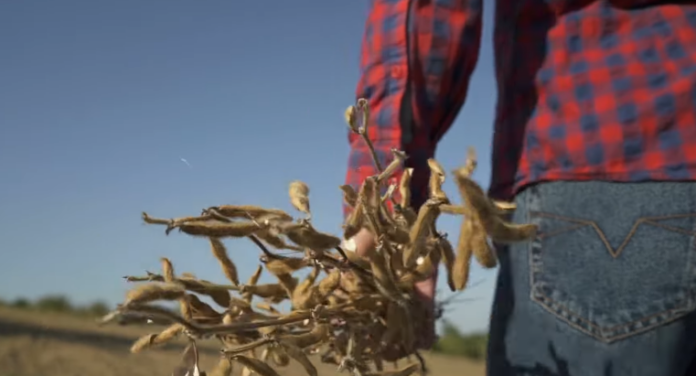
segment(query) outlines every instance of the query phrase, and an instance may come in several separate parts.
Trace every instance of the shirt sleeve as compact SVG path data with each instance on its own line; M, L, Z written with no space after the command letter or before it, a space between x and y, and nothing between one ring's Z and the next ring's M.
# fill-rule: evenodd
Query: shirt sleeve
M361 46L360 75L355 97L367 99L370 110L368 134L374 145L377 157L383 167L393 160L391 149L403 150L409 157L404 167L414 169L411 185L412 195L411 205L417 209L427 198L427 183L429 175L427 159L434 156L437 143L450 127L464 103L470 79L479 55L483 5L481 0L451 0L447 1L427 0L373 0L369 13ZM359 135L349 132L350 151L346 179L347 184L358 190L364 179L377 173L370 151ZM403 170L394 173L394 182L401 178ZM344 216L350 212L350 208L344 205Z

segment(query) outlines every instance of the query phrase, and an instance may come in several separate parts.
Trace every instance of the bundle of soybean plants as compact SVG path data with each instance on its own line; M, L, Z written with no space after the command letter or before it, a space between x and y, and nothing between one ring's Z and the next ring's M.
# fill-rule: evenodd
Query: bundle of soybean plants
M190 236L206 238L227 279L227 284L214 283L187 273L177 274L170 260L161 258L161 274L149 272L145 275L124 277L136 284L116 310L102 319L103 323L138 315L169 323L162 332L143 336L132 345L131 351L135 353L166 343L184 335L189 343L173 376L206 375L198 366L197 340L214 339L221 344L220 362L208 375L230 375L236 367L246 375L276 376L280 368L297 361L310 376L319 375L314 362L334 364L341 371L364 376L425 374L427 369L416 347L416 337L423 318L414 314L423 300L418 299L414 286L430 277L441 263L447 273L447 282L452 291L462 291L467 284L472 257L487 269L498 264L491 241L506 243L522 241L535 235L535 225L510 223L505 219L514 208L514 204L492 200L471 177L476 165L476 157L470 147L465 164L451 172L458 188L460 203L454 203L442 189L447 174L436 160L430 158L429 198L417 211L410 206L412 169L405 169L399 181L389 178L403 165L407 155L393 149L393 161L382 169L368 135L369 108L365 99L346 109L345 117L351 131L359 134L372 153L378 174L365 179L357 191L347 185L341 186L344 202L353 209L345 221L341 236L324 233L312 225L308 185L298 180L289 184L289 201L300 214L297 219L282 210L251 205L223 205L206 208L201 215L161 220L143 212L144 223L165 226L167 235L175 229ZM262 251L259 268L243 282L222 240L230 238L251 241ZM463 217L456 249L436 227L436 220L442 213ZM362 229L368 229L376 240L376 246L362 255L343 248L344 239L350 239ZM409 361L406 366L390 365L385 355L395 348ZM275 277L276 283L258 284L259 278L264 271ZM178 303L178 310L155 304L164 301ZM288 301L291 309L283 311L278 304ZM199 297L206 297L215 304L207 304Z

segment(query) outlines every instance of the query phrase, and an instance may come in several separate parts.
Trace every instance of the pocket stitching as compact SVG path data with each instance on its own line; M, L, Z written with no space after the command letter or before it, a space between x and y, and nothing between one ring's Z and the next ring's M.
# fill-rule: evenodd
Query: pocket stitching
M614 259L618 258L624 249L636 233L641 224L646 224L661 228L668 231L677 232L685 235L696 236L696 231L691 231L680 228L659 223L659 221L674 219L678 219L696 217L696 213L679 214L664 216L659 216L641 217L635 220L633 226L620 245L615 250L610 244L605 234L595 221L566 217L554 214L537 211L530 211L530 217L549 218L556 219L567 222L578 223L577 225L565 227L550 233L539 233L538 239L544 239L559 235L566 232L589 226L591 226L600 238L609 253Z
M639 334L652 329L657 326L666 324L683 317L686 312L679 314L680 311L688 310L690 305L688 300L684 301L681 305L652 314L629 322L607 327L602 327L580 316L557 301L539 291L537 285L535 276L534 257L530 257L530 298L547 311L557 317L561 310L567 317L560 317L566 324L603 342L608 343ZM642 217L637 219L621 245L614 251L599 226L593 221L565 217L549 213L537 211L528 211L528 222L531 223L531 218L551 218L578 223L578 225L565 227L550 233L538 233L537 241L588 226L592 227L605 245L613 258L618 257L633 237L641 224L656 226L665 230L691 236L696 236L696 230L689 231L678 227L665 225L657 221L665 220L696 217L696 213L671 215L667 216ZM604 333L620 330L638 323L648 321L656 317L667 314L672 316L652 325L646 324L641 328L625 333L612 336L598 337ZM594 333L571 321L572 319L580 321L598 332ZM528 244L530 255L534 253L533 247L534 241ZM540 245L537 255L542 255L542 249ZM558 308L552 308L549 303Z
M689 306L686 302L681 306L655 313L651 315L626 323L604 328L584 318L579 316L562 304L547 296L535 289L532 290L532 300L540 304L542 308L555 315L557 314L552 308L548 306L544 300L556 305L567 314L566 315L584 323L593 328L599 333L615 331L635 324L644 321L652 319L654 317L666 314L673 314L682 310ZM565 322L572 327L589 335L605 343L609 343L641 333L652 329L657 326L667 324L684 316L678 314L673 317L652 325L646 325L642 328L628 333L607 337L600 337L596 334L562 317ZM535 294L542 298L541 301Z

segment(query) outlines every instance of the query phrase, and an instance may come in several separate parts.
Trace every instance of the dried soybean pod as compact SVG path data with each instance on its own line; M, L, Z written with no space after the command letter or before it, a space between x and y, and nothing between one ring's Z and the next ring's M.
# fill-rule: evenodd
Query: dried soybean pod
M456 181L461 193L465 200L476 213L479 217L488 235L495 241L503 243L507 243L527 240L536 234L536 226L532 224L514 224L506 222L496 214L496 210L491 202L485 194L482 188L470 179L463 176L457 176Z
M403 274L400 280L401 285L405 282L409 285L426 280L433 275L437 265L439 254L439 249L431 249L423 257L418 259L417 265L412 272Z
M317 287L317 292L319 293L319 297L323 300L336 289L339 287L341 280L341 276L342 272L338 269L334 269L327 277L320 281Z
M456 174L455 177L456 177L455 181L460 191L463 200L473 211L479 215L484 224L492 217L494 217L495 211L492 203L488 198L483 190L479 185L469 178L460 174Z
M277 346L269 347L269 354L271 359L276 366L284 367L288 365L290 361L289 355L281 348Z
M268 228L264 229L261 229L249 238L253 240L255 239L251 238L254 236L271 246L277 249L289 250L298 251L302 251L302 248L292 245L288 244L273 228Z
M424 238L432 227L440 213L438 205L433 201L429 200L420 207L416 221L411 228L409 235L410 240L409 245L405 250L403 256L404 266L409 267L415 263L416 259L420 256L419 252L419 247L423 242Z
M398 304L393 302L389 302L387 306L386 315L386 330L383 334L381 340L382 345L390 345L395 343L399 343L401 339L402 324L401 319L401 308Z
M313 303L312 302L314 294L313 295L314 290L311 288L314 282L313 280L306 280L301 283L294 290L291 295L291 301L293 309L310 309Z
M190 223L185 223L178 226L180 231L193 236L200 236L220 238L227 237L246 237L253 234L261 228L255 222L234 222L230 223L214 222L192 222Z
M162 265L162 274L164 281L170 283L174 283L176 279L173 266L170 260L166 258L162 257L160 260Z
M191 222L203 222L213 220L221 220L226 222L230 222L227 218L221 217L223 218L218 218L213 215L209 213L204 213L199 216L190 216L175 218L170 221L169 227L176 227L181 224Z
M252 294L265 299L270 299L273 301L281 301L287 297L286 289L280 284L260 284L262 285L245 286L244 290L252 293Z
M291 241L300 246L308 248L315 251L324 251L337 248L341 243L341 239L332 235L331 235L317 231L311 227L305 226L295 226L285 233L286 235Z
M497 260L495 252L488 240L485 230L479 221L475 220L472 221L473 229L471 240L471 245L474 256L480 265L484 268L490 269L497 265Z
M311 331L306 333L289 335L285 336L281 336L280 340L298 347L302 349L319 344L321 342L327 339L331 334L329 324L316 324Z
M166 283L152 282L154 283L143 284L129 291L126 296L125 305L146 303L158 300L169 300L171 301L183 298L185 294L185 290L181 285L174 283Z
M537 230L537 226L533 224L518 224L506 223L496 216L493 224L493 228L489 235L493 241L501 243L510 243L528 240L534 237Z
M407 157L405 153L396 149L392 149L391 151L394 158L389 164L377 177L377 181L381 182L391 177L403 164Z
M399 188L400 197L401 195L400 206L403 208L407 208L411 206L411 195L410 184L412 179L412 175L414 170L413 168L408 168L403 171L400 181Z
M464 165L453 172L454 174L469 178L473 173L477 166L477 158L475 149L472 147L467 148L467 157Z
M427 160L427 162L430 169L429 188L430 197L444 202L449 202L448 198L444 191L442 190L442 186L445 181L446 175L444 169L435 159L431 158Z
M309 215L310 214L310 205L308 196L309 194L309 188L304 182L298 181L292 181L289 186L289 194L291 203L294 208L299 211Z
M391 269L392 275L399 276L408 271L403 263L403 258L401 254L397 251L394 255L389 257L388 264Z
M372 273L374 277L374 281L376 286L386 297L394 299L401 299L401 293L396 284L391 273L389 266L391 263L388 264L386 258L386 252L382 251L384 247L378 245L377 249L367 253L367 255L370 261Z
M413 225L416 221L418 216L418 214L412 207L408 207L401 210L401 216L405 222L409 227Z
M279 341L279 345L284 348L285 352L293 359L299 363L305 370L309 376L319 376L316 368L311 362L303 350L296 346L290 343Z
M291 273L306 267L309 263L306 259L302 258L288 257L277 259L272 259L265 263L266 269L273 274L282 273Z
M452 277L456 290L463 290L467 283L469 278L470 264L472 255L471 238L473 231L473 226L471 220L465 219L460 228L460 232L457 247L457 252L452 270Z
M222 352L225 355L229 357L242 354L243 353L252 351L257 348L263 346L273 341L268 338L262 338L257 340L237 346L237 347L229 349L223 349Z
M354 190L352 186L348 185L341 185L339 188L342 190L343 194L343 200L345 204L351 207L355 207L357 200L358 193Z
M155 346L161 345L166 343L174 339L183 331L184 327L180 323L175 323L165 329L161 332L157 334L149 334L141 337L134 343L130 349L131 353L137 353L145 349Z
M435 159L434 158L430 158L426 161L432 174L434 174L437 176L441 183L444 182L446 174L444 169L440 163Z
M306 281L308 287L314 284L319 275L321 271L321 269L319 266L315 266L310 272L307 276L304 281L305 283Z
M256 270L250 277L245 286L245 287L254 286L257 284L263 270L263 266L259 265ZM252 302L251 301L253 297L253 293L249 292L250 291L246 291L241 293L243 299L248 302Z
M392 278L390 274L385 274L381 267L373 268L371 273L375 276L373 281L376 288L382 296L390 300L399 301L403 300L404 298L396 283ZM378 263L373 263L373 266L380 264ZM387 263L381 263L385 265Z
M191 310L193 314L200 317L213 318L220 318L221 314L219 313L209 305L201 300L195 295L191 294L187 294L187 301Z
M389 229L397 226L397 222L389 209L388 205L386 201L391 194L387 191L387 193L382 197L380 197L380 200L377 205L378 205L379 218L382 225Z
M399 244L407 245L410 241L410 237L409 230L399 224L395 224L397 225L391 227L387 229L386 233L388 236L390 241L394 243Z
M216 238L209 238L211 249L213 254L220 264L225 275L234 285L239 285L238 271L236 266L228 256L226 248L220 239Z
M170 283L177 283L175 275L174 268L171 262L168 258L161 258L160 260L162 264L163 278L164 281ZM191 318L191 310L188 303L186 297L182 297L184 298L179 299L180 312L185 319L190 320Z
M280 312L274 307L270 304L265 302L258 302L260 303L256 303L256 307L259 309L266 311L274 315L280 315Z
M279 283L283 288L287 297L292 297L293 292L298 285L298 279L291 276L291 274L285 273L280 274L275 275L279 282Z
M397 185L395 184L390 184L387 188L386 192L382 195L381 199L382 203L384 203L390 200L392 200L394 192L396 191Z
M380 210L376 207L371 205L367 200L362 203L364 209L363 212L363 217L365 226L374 236L378 238L382 235L383 231L383 227L381 222L378 218L378 214L377 211Z
M358 200L355 206L348 216L343 226L344 230L343 239L349 239L356 235L362 228L363 224L363 216L364 210L361 202Z
M232 218L256 218L262 216L272 216L284 220L292 220L293 218L289 214L282 210L278 209L271 209L250 205L221 205L223 206L212 207L206 210L209 211L214 211L225 217Z
M366 200L368 209L374 212L378 212L379 208L382 203L381 195L380 190L380 183L375 177L371 176L364 179L367 181L369 180L368 186L372 186L368 190L367 188L365 196L361 197L361 200Z
M211 289L209 288L202 292L208 296L217 304L222 307L229 307L231 303L231 297L229 291L225 290L217 289Z
M229 311L223 315L222 322L222 324L228 325L233 323L234 322L234 318L240 314L241 312L238 311L234 312L231 310Z
M315 266L305 279L300 283L296 285L294 289L290 293L290 297L292 301L293 307L302 307L306 301L310 298L309 294L311 286L314 284L320 272L320 268L317 266Z
M225 289L216 288L212 283L204 280L196 280L189 278L179 278L178 282L185 286L186 290L209 296L217 304L223 307L229 307L231 298L229 292Z
M351 131L357 134L359 131L357 123L357 110L354 106L350 106L345 110L344 114L345 120L347 124Z
M146 212L141 212L141 217L145 223L149 224L170 225L172 221L168 219L162 219L150 217Z
M417 219L410 231L410 243L412 244L416 243L427 235L429 230L439 215L440 211L437 203L432 201L426 201L419 210Z
M212 371L207 374L210 376L231 376L233 372L233 368L232 364L230 360L226 358L221 358L216 366Z
M280 376L275 370L261 360L241 355L237 355L231 358L231 359L238 362L242 365L257 373L261 376Z
M455 291L456 289L455 284L453 280L453 269L455 257L455 253L453 248L451 244L448 240L444 238L440 238L439 247L440 252L441 260L445 268L447 275L447 284L451 291Z
M368 178L364 180L361 186L356 199L356 204L352 212L347 217L344 227L344 239L349 239L356 235L361 230L365 224L365 213L367 208L365 207L364 202L373 195L375 190L377 190L376 181Z
M201 280L196 279L196 277L191 275L185 275L188 273L182 273L182 275L177 279L177 283L181 285L186 289L194 292L201 293L205 293L209 286Z
M450 214L455 215L468 215L467 211L465 207L461 205L444 204L439 206L442 213Z
M502 214L506 214L507 213L515 210L517 205L513 202L508 202L495 200L491 200L495 208L496 208L502 212Z
M260 355L260 360L267 362L268 359L270 355L270 349L269 347L265 347L262 352L261 357Z

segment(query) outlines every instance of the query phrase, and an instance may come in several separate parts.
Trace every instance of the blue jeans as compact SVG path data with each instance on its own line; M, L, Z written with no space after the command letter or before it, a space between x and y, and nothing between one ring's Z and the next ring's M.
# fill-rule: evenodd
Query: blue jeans
M488 376L536 375L581 376L675 376L696 375L696 369L688 370L696 352L696 183L658 182L640 183L576 182L550 182L528 187L517 195L513 222L539 225L538 236L530 242L511 245L499 249L500 266L491 319L487 370Z

